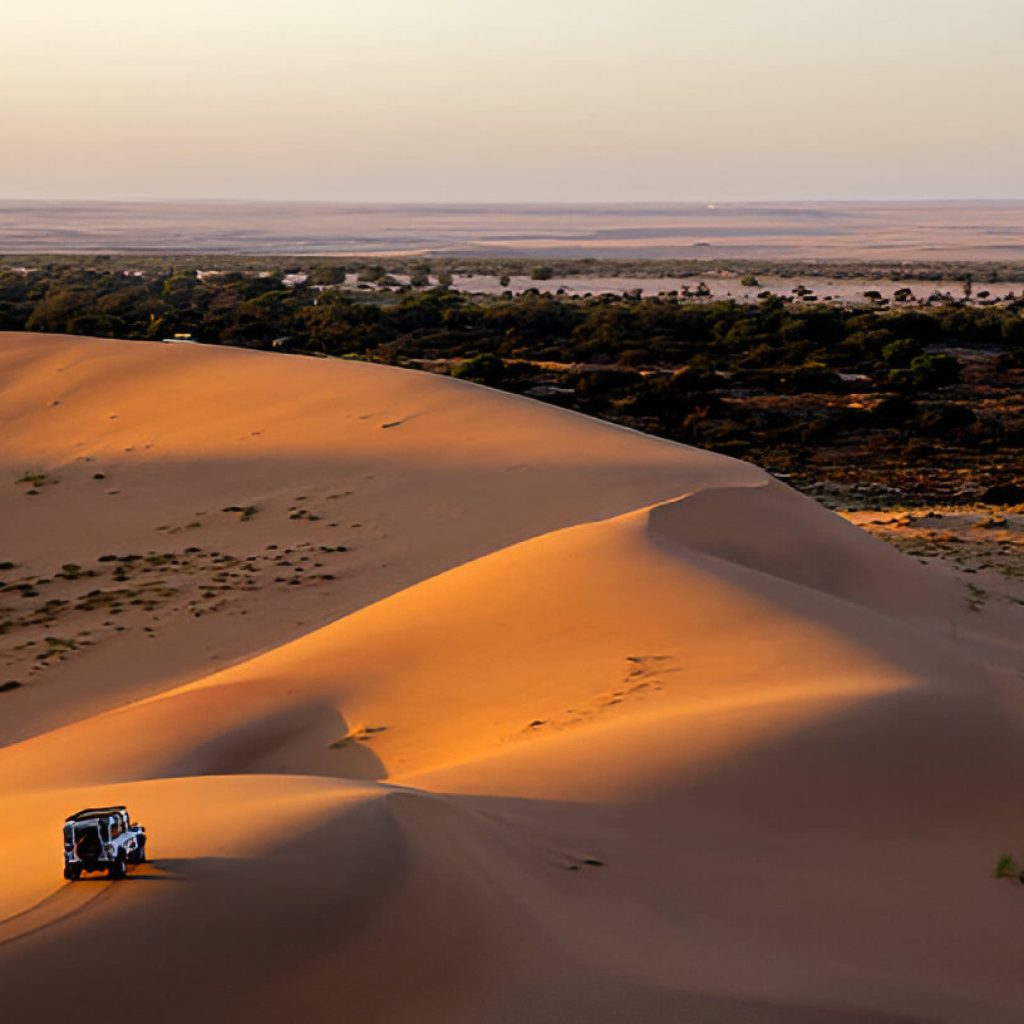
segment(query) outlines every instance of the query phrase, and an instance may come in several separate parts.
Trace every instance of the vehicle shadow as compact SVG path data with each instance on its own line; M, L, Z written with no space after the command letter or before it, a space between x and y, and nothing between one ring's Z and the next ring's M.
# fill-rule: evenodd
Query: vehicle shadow
M161 858L149 860L139 865L130 865L123 879L118 880L119 884L127 882L166 882L183 881L193 876L209 873L236 862L236 858L222 857L201 857L197 858ZM72 884L76 886L91 883L107 883L111 881L104 872L83 875Z

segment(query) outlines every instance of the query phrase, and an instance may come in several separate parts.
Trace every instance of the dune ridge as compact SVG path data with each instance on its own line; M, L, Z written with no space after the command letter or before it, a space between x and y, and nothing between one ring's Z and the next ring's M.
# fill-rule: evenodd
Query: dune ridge
M384 1021L1017 1021L1024 997L1015 945L1021 907L1017 889L989 878L995 859L1016 837L1024 760L1020 703L1020 618L1015 609L972 609L960 589L751 467L456 381L378 367L236 351L0 335L0 364L19 381L0 390L0 465L12 477L34 464L60 482L0 496L8 545L30 569L103 552L125 535L143 553L161 526L206 512L177 546L201 536L203 551L290 551L285 561L355 556L321 585L260 582L194 617L194 604L135 610L131 628L36 674L23 688L1 696L0 811L20 826L0 839L7 879L0 892L0 992L21 1020L66 1017L70 991L116 964L125 995L156 1020L273 1020L285 1013ZM154 863L125 882L59 885L59 819L79 804L124 800L150 829ZM118 495L91 493L93 466L117 483ZM196 639L224 635L215 666ZM228 503L259 509L246 521L218 510ZM205 571L194 559L173 570L192 580ZM162 653L191 644L168 671ZM352 512L327 512L343 489ZM59 972L63 988L39 984Z

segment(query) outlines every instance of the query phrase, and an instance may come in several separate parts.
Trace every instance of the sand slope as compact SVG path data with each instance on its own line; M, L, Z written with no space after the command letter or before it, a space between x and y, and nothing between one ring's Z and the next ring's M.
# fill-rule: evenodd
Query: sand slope
M17 475L29 459L61 482L3 493L13 560L37 573L128 538L144 554L157 527L205 511L203 526L159 538L181 563L128 563L126 587L141 587L141 565L162 572L166 588L230 574L187 563L183 545L202 535L206 551L316 553L329 529L360 537L359 568L318 584L275 584L269 570L196 618L178 595L156 609L126 604L127 626L0 696L9 744L0 750L0 811L19 826L0 837L0 991L17 1019L63 1020L76 983L89 989L114 963L124 995L154 1020L276 1020L285 1015L382 1021L1018 1021L1024 1005L1018 949L1021 887L989 878L994 860L1017 840L1024 751L1019 693L1020 617L972 610L958 584L935 575L750 467L453 381L376 367L229 351L8 336L0 354L25 387L5 376L3 464ZM149 828L154 862L122 882L61 883L58 822L78 805L123 799ZM298 499L326 511L343 480L358 516L289 519ZM89 454L119 478L121 494L92 496ZM213 670L197 636L221 641L234 664ZM19 637L95 614L72 607L46 625L17 623ZM95 580L51 576L50 593L96 588ZM227 503L260 508L246 521L216 511ZM101 1005L75 1006L77 1019L101 1020ZM100 423L102 409L121 409L114 427ZM128 662L109 679L101 660ZM162 651L187 648L169 670ZM117 523L100 514L118 499Z
M706 477L729 483L762 478L753 468L643 438L631 432L452 380L368 365L187 346L111 342L0 333L0 563L15 562L0 578L9 585L32 583L38 597L0 592L12 644L0 658L0 681L46 679L46 689L26 686L16 708L0 717L0 740L11 740L199 674L258 649L269 648L412 583L514 542L583 520L600 519L670 496ZM40 668L37 657L46 634L79 644L73 652L62 648ZM97 574L68 581L59 575L67 563ZM138 657L134 638L147 626L152 632ZM38 641L34 648L11 649L25 639Z

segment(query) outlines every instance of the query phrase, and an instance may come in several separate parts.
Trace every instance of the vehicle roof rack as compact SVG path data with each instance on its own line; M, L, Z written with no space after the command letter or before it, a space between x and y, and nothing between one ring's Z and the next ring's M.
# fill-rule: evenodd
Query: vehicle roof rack
M74 814L69 816L65 821L87 820L87 819L110 816L127 810L126 805L113 805L108 807L96 808L87 808L79 811Z

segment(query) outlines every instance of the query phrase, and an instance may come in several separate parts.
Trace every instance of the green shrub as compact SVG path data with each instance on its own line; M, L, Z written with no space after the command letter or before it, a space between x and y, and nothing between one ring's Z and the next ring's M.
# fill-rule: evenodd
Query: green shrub
M789 379L790 388L798 392L823 393L833 392L839 389L841 382L837 374L819 363L807 363L793 371Z
M914 359L922 354L922 350L920 344L912 339L904 338L890 342L882 347L882 359L887 367L902 369L909 368Z
M956 384L959 380L962 368L959 360L952 356L942 354L938 355L923 355L915 357L908 368L898 368L890 370L888 376L889 384L904 391L917 390L931 390Z
M410 285L414 287L424 287L429 286L430 282L429 273L429 267L425 266L418 266L413 268L410 274Z
M1020 868L1011 854L1004 854L998 860L992 876L998 878L1019 878L1023 881Z
M954 385L959 382L962 369L961 363L953 356L946 354L936 354L932 355L920 355L913 359L910 365L910 370L914 386L921 389L929 389Z
M503 382L506 377L506 365L500 357L491 353L484 353L462 361L454 366L451 372L451 376L493 386Z

